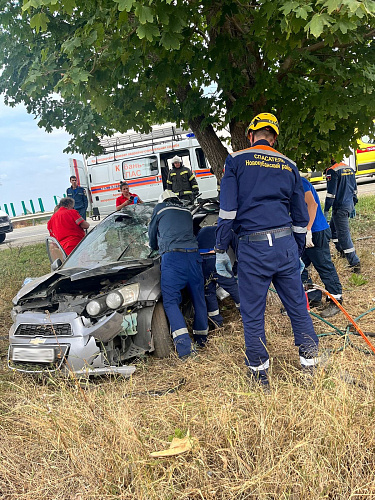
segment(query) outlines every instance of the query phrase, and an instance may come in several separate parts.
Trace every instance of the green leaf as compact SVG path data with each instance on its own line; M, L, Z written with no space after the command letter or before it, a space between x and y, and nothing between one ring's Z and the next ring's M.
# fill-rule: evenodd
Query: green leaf
M75 7L76 7L75 0L63 0L63 9L68 15L72 15Z
M152 23L154 18L152 9L149 7L145 7L138 3L135 9L135 15L138 17L141 24Z
M70 54L72 53L74 49L81 46L81 39L78 37L74 37L69 39L62 44L62 48L63 52Z
M160 33L158 27L154 25L150 24L142 24L144 25L140 25L137 29L137 34L140 39L142 39L146 38L150 42L155 38L160 36Z
M339 9L342 4L342 0L329 0L324 4L327 8L328 15L335 11Z
M43 5L43 0L29 0L23 5L22 10L24 12L30 9L31 7L36 8L37 8Z
M136 3L135 0L114 0L117 4L118 2L118 9L119 11L123 11L125 10L128 12L130 12L134 4Z
M306 32L307 30L316 38L317 38L323 33L325 25L329 26L331 24L330 21L331 17L326 14L322 13L324 14L315 14L309 23L306 25L305 30Z
M168 50L172 49L173 50L178 50L180 47L180 42L178 37L176 34L172 34L168 32L163 32L161 39L160 44Z
M35 14L30 20L30 28L35 29L36 33L39 33L39 31L45 32L47 29L48 22L48 18L46 14L42 12L41 13Z

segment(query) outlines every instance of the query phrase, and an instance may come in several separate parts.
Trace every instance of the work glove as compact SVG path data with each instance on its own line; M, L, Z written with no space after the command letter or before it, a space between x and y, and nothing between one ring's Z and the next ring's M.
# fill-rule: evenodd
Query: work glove
M229 257L227 253L225 252L223 253L216 253L216 270L218 274L222 276L227 278L231 278L232 276L231 271L232 273L232 265Z
M314 245L312 239L312 232L311 230L307 230L306 238L306 242L305 244L306 248L310 248L314 247Z
M300 273L301 275L304 270L305 268L305 265L301 258L299 259L300 269Z

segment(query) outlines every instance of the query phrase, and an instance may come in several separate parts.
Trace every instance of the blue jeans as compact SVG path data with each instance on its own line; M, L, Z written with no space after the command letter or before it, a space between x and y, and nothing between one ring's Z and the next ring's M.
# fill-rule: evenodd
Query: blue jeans
M238 249L238 271L241 315L243 320L246 351L246 363L252 370L260 373L267 370L269 363L269 357L266 347L266 341L264 325L264 318L268 289L272 281L285 308L291 321L296 345L299 349L301 363L305 364L306 358L315 357L318 351L318 338L315 332L311 318L307 310L305 293L303 287L300 274L300 264L298 256L298 248L293 235L275 239L272 235L272 247L267 241L250 241L240 238Z
M331 237L331 232L329 228L312 233L312 236L314 247L305 249L301 257L305 265L305 268L301 276L303 282L310 282L307 267L312 263L314 266L324 284L325 289L337 298L341 298L342 292L342 287L335 267L332 261L329 245Z
M357 255L351 238L349 224L349 217L350 211L343 208L332 210L332 215L330 223L330 226L332 234L332 239L338 252L343 252L350 266L352 267L360 263L360 259Z

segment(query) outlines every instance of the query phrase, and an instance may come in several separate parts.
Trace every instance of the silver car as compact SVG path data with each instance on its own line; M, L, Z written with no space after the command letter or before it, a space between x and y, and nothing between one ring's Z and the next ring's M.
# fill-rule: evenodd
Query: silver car
M172 352L173 346L170 331L161 300L160 279L160 258L150 250L148 243L148 226L155 203L147 203L130 207L110 215L96 226L66 259L56 240L49 238L47 244L52 266L52 273L33 279L24 285L13 300L12 318L14 322L9 333L10 344L7 363L11 369L26 372L56 371L66 375L72 372L78 375L96 375L114 373L130 376L136 368L129 364L130 360L146 353L152 353L158 357L166 357Z

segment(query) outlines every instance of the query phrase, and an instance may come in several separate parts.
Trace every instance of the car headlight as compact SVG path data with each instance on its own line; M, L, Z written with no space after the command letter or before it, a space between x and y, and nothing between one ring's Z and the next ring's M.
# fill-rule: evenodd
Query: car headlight
M87 313L91 316L96 316L98 315L106 309L106 304L104 298L99 298L101 299L95 299L90 301L86 306Z
M123 300L123 305L130 305L134 303L138 300L140 286L139 283L133 283L135 284L128 285L118 290L118 292L122 295L124 302Z
M106 305L111 309L116 309L123 305L124 299L122 295L119 291L115 291L108 294L106 298Z

